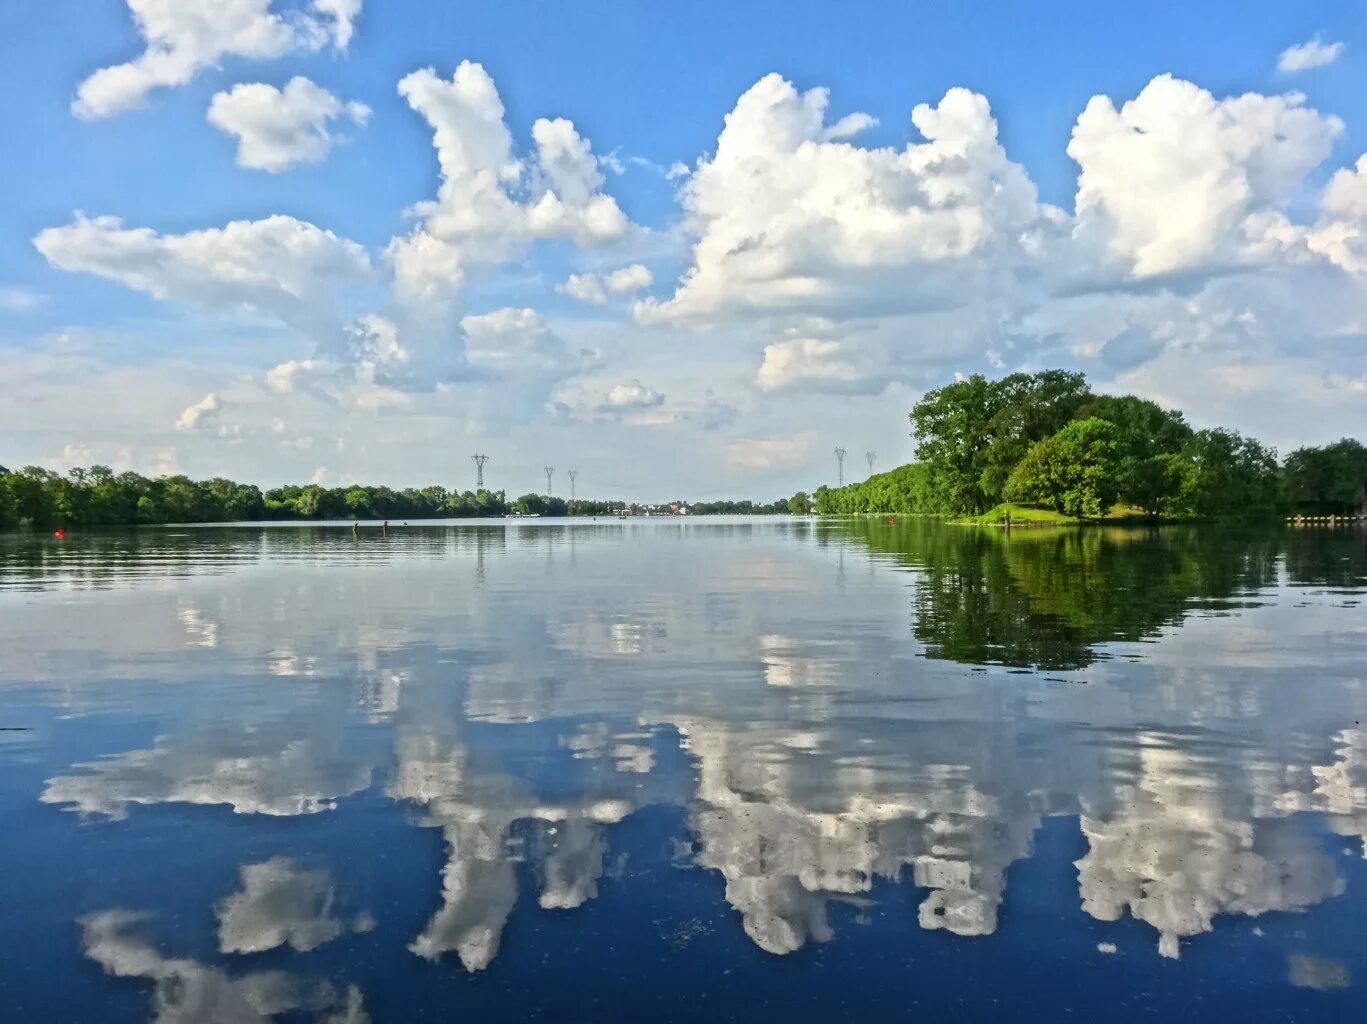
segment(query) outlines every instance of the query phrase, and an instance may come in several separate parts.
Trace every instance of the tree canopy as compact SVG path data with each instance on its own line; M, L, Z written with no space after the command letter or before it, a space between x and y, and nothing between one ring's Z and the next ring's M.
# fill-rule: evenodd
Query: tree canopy
M918 461L841 488L819 487L812 497L817 511L827 515L890 512L956 515L979 514L1006 500L1042 506L1084 519L1104 516L1116 503L1156 518L1266 517L1292 507L1305 511L1345 513L1361 509L1367 477L1367 448L1351 438L1320 448L1299 448L1280 466L1275 451L1228 428L1193 430L1182 413L1132 395L1093 395L1082 374L1048 370L991 380L977 374L931 390L911 410Z
M97 526L285 520L405 520L502 516L512 511L550 516L610 514L624 505L621 500L567 499L530 493L510 501L502 490L455 491L438 485L401 489L361 485L326 487L319 484L289 485L266 490L222 478L196 481L182 475L149 478L133 472L115 473L107 467L75 468L64 474L31 465L15 472L0 467L0 528L18 526ZM788 498L768 503L747 501L701 502L690 507L692 513L726 512L736 514L788 512Z

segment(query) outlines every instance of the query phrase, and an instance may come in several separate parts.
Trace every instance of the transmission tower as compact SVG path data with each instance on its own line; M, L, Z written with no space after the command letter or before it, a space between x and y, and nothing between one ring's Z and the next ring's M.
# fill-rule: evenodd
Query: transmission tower
M870 475L872 475L876 454L872 451L866 451L865 455L869 468Z
M547 479L547 497L551 496L552 492L552 479L554 471L554 467L550 466L546 466L544 469Z
M571 485L571 501L575 501L576 495L575 485L577 474L577 469L569 469L568 473Z
M843 487L843 460L846 454L846 450L840 447L836 447L834 452L838 465L838 485Z
M483 470L485 465L489 460L488 456L484 454L476 454L471 457L477 468L477 490L482 490L484 486Z

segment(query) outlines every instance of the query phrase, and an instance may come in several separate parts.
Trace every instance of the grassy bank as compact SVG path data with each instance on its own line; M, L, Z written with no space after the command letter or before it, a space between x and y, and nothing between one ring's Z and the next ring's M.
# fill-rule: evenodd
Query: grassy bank
M1010 502L1004 502L980 515L954 520L958 524L998 526L1004 525L1008 516L1012 525L1047 526L1075 525L1084 521L1044 507Z

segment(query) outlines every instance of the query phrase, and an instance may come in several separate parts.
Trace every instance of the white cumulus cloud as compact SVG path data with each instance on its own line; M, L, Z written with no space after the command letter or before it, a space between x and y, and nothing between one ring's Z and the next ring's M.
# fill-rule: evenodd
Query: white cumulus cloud
M296 50L316 51L329 44L345 50L354 32L354 22L360 11L360 0L315 0L305 12L274 9L272 0L127 0L132 17L147 47L142 54L128 62L99 69L80 84L71 111L82 119L101 119L143 104L152 89L188 84L202 70L216 65L225 57L274 59Z
M45 229L34 240L35 247L55 267L94 274L157 297L212 309L252 309L271 313L298 329L318 331L321 322L331 320L332 292L341 284L361 282L370 276L370 261L363 247L311 224L281 214L256 221L233 221L221 228L202 229L178 235L162 235L149 228L126 228L120 218L78 216L69 226Z
M1294 94L1270 97L1251 93L1222 100L1193 84L1163 74L1149 83L1136 97L1117 109L1108 96L1094 97L1077 120L1067 152L1080 166L1075 236L1086 248L1093 243L1125 273L1140 277L1261 260L1296 242L1298 233L1281 211L1307 173L1327 157L1343 123L1305 106L1304 97Z
M653 283L653 277L648 268L641 264L634 264L609 273L605 279L605 284L608 291L618 295L630 294L648 287Z
M1344 269L1358 274L1367 274L1367 154L1359 158L1355 167L1341 169L1335 173L1326 187L1321 198L1319 219L1309 237L1309 247Z
M570 275L565 282L557 286L557 290L583 302L596 305L602 305L608 301L608 296L602 282L595 274L588 273Z
M175 425L177 430L186 431L194 431L208 424L222 410L222 402L216 393L209 393L200 401L189 406L182 412Z
M1006 158L986 98L964 89L950 89L937 106L918 105L911 120L927 141L900 149L864 149L848 139L872 119L855 115L827 125L828 93L818 88L802 92L774 73L747 90L727 117L713 156L703 159L681 189L686 224L697 236L692 262L671 299L637 303L636 314L640 321L710 321L745 313L834 313L890 307L916 308L964 299L989 288L992 279L1025 260L1056 213L1042 208L1026 171Z
M237 162L240 166L275 173L301 163L321 162L333 146L345 138L329 130L333 121L348 120L359 126L365 124L370 115L369 107L357 102L345 103L328 91L304 77L296 76L281 90L263 83L242 83L213 97L208 113L209 123L237 140Z
M602 276L592 273L571 274L566 281L557 286L557 291L589 304L600 305L607 303L610 295L629 295L648 287L653 283L653 276L648 268L640 263L618 269Z
M789 387L807 381L826 383L850 384L861 380L861 371L847 358L842 345L837 341L807 338L779 341L765 347L761 365L757 373L757 382L763 390L770 391Z
M618 384L611 388L605 397L605 405L614 409L638 409L662 405L666 396L652 388L644 385L639 379L634 378L626 382Z
M515 155L512 135L504 120L504 108L492 78L482 66L465 60L448 81L429 68L413 72L399 82L399 93L432 127L442 179L436 199L413 208L423 221L411 234L392 240L389 250L400 298L431 300L447 299L463 285L467 267L505 261L536 238L567 238L581 245L601 245L624 236L629 223L614 199L599 190L604 180L590 145L567 119L537 120L532 130L535 153L526 161Z

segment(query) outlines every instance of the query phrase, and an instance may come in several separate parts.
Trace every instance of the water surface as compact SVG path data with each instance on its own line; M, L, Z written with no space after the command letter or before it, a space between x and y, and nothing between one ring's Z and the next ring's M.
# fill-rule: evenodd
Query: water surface
M763 1014L798 1019L1338 1019L1367 1008L1367 728L1367 535L1358 530L976 531L937 522L713 520L493 522L378 528L263 526L0 537L0 887L0 1019L82 1021L752 1020Z

